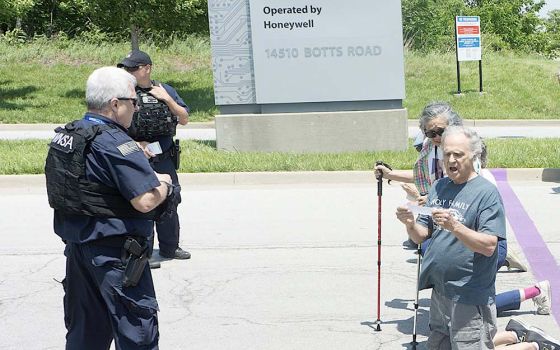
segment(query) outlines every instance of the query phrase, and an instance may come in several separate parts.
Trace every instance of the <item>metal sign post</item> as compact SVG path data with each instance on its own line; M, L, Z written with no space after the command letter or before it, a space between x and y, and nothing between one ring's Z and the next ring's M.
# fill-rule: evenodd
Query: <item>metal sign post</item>
M479 92L482 93L483 91L483 86L482 69L482 60L479 60Z
M457 30L455 30L455 34L456 50L456 63L457 83L457 94L461 94L461 90L460 73L459 55L458 51L459 53L457 42L458 44L457 35Z

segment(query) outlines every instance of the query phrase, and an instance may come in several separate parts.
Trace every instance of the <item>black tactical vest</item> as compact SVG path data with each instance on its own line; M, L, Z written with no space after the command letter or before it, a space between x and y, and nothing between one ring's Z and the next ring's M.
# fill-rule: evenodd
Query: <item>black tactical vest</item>
M134 113L132 123L128 130L129 136L137 141L147 141L152 142L161 136L169 136L173 137L176 133L176 127L178 122L177 117L172 114L168 106L164 102L157 99L149 93L149 89L144 89L136 86L139 109L139 111ZM160 84L154 81L152 84Z
M116 127L111 125L99 124L95 125L90 128L75 127L75 121L67 124L64 128L60 127L55 130L56 134L49 145L49 149L46 161L45 170L48 198L51 207L66 214L82 215L97 217L138 218L149 219L155 219L157 215L157 208L147 213L142 213L138 211L114 188L85 180L85 156L91 142L104 131Z

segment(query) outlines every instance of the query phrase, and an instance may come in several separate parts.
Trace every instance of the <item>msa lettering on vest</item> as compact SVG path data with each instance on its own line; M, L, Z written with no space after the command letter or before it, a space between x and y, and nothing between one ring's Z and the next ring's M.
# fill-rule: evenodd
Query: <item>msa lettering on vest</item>
M67 153L72 151L73 149L73 143L74 139L73 136L66 134L62 132L58 132L54 137L51 142L51 144L60 146L55 148L65 151Z
M89 146L98 136L107 131L114 130L119 133L123 133L116 125L98 124L83 128L77 121L68 124L63 128L56 128L56 136L52 139L45 164L45 172L48 200L51 207L63 214L82 215L96 217L148 219L153 220L160 214L161 209L153 210L148 213L142 213L136 210L117 188L112 187L93 181L89 181L86 176L86 159L88 154L94 150ZM121 147L124 153L135 148L141 150L134 142L129 144L125 143ZM106 151L98 150L102 154L106 154Z

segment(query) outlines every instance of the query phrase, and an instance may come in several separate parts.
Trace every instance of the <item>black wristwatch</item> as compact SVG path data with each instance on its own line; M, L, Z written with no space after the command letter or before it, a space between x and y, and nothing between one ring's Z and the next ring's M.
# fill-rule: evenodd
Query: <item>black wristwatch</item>
M159 181L162 183L166 184L167 186L167 193L166 197L168 197L173 193L174 185L168 182L164 181Z

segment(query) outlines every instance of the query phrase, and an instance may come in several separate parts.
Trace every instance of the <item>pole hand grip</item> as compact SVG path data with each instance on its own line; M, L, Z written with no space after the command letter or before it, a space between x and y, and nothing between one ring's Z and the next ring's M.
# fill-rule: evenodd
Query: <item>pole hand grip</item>
M380 170L375 170L375 176L378 181L378 196L381 196L382 194L382 184L383 172ZM391 170L393 170L391 166L388 164L380 160L377 160L375 163L375 167L381 165ZM388 182L389 184L391 180L388 180Z

